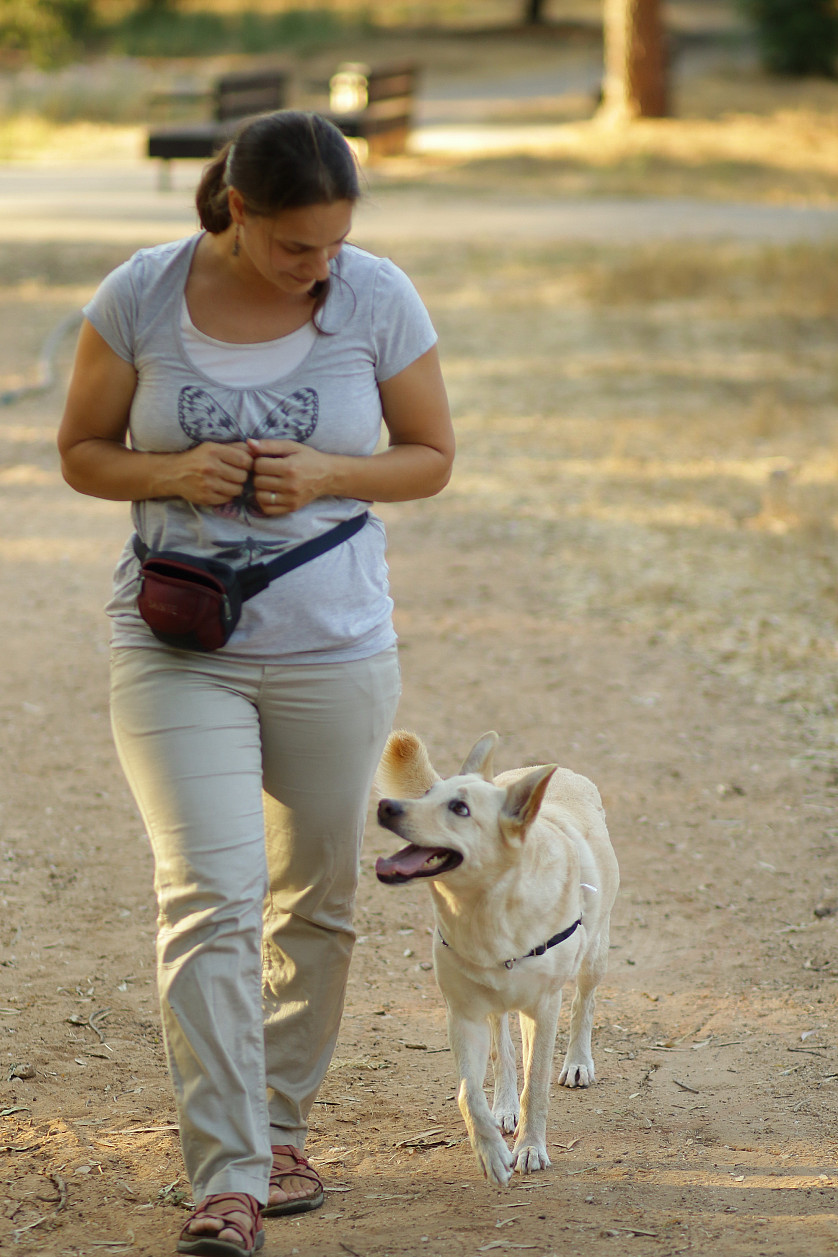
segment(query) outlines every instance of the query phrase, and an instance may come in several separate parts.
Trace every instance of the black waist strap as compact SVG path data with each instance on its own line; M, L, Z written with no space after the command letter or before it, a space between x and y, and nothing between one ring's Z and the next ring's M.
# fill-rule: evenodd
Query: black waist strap
M337 525L326 532L296 546L268 562L255 564L236 571L236 575L241 591L242 600L246 601L264 589L276 578L337 546L358 532L368 521L370 512L364 512ZM133 538L133 549L142 563L151 553L150 548L135 534Z

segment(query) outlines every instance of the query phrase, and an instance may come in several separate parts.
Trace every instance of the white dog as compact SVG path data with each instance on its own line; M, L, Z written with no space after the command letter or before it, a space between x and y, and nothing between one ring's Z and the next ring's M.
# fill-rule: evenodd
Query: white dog
M509 771L493 777L492 762L498 736L488 732L473 747L457 776L442 780L433 768L421 739L409 732L391 734L377 774L378 789L389 795L378 804L378 822L410 844L393 856L377 859L376 874L384 884L397 884L428 877L436 921L433 949L435 973L447 1006L449 1039L459 1078L458 1102L478 1161L487 1179L506 1186L514 1169L524 1173L547 1168L546 1129L552 1061L564 983L576 978L568 1046L559 1081L567 1087L587 1087L595 1078L591 1039L596 987L607 970L610 914L620 880L598 791L590 780L555 765ZM524 1085L519 1104L515 1055L506 1014L519 1012L523 1049ZM494 1074L494 1100L491 1112L482 1088L490 1055ZM499 1131L516 1132L511 1152Z

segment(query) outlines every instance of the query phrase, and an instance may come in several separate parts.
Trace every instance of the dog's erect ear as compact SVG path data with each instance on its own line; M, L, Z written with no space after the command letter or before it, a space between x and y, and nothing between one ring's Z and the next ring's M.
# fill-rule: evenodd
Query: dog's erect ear
M384 796L418 798L425 794L440 778L431 764L424 744L416 734L404 731L394 731L389 737L376 773L375 784L377 791Z
M492 782L494 777L493 764L494 753L499 741L498 733L491 731L482 736L474 745L465 760L458 775L480 774L487 782Z
M538 767L509 786L500 816L501 827L506 837L523 840L528 828L536 818L550 780L557 768L557 764Z

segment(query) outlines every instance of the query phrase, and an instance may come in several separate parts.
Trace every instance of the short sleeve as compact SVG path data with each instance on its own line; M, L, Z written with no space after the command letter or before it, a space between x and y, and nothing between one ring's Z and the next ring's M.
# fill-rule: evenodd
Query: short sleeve
M93 297L83 308L83 314L118 356L133 365L135 358L135 340L137 305L135 279L137 260L135 256L119 266L103 280Z
M381 381L387 380L400 372L430 349L438 339L429 314L413 284L404 272L387 259L382 259L374 286L372 314L373 339L376 357L376 378Z

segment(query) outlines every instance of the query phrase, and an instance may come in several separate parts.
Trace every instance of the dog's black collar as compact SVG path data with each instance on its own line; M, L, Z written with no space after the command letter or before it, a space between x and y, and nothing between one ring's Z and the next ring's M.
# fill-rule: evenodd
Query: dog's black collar
M544 943L537 946L530 951L525 956L503 962L505 968L509 969L521 960L536 956L541 956L550 948L564 941L571 936L582 923L582 919L578 918L571 926L556 934ZM440 940L445 948L450 946L438 930Z

